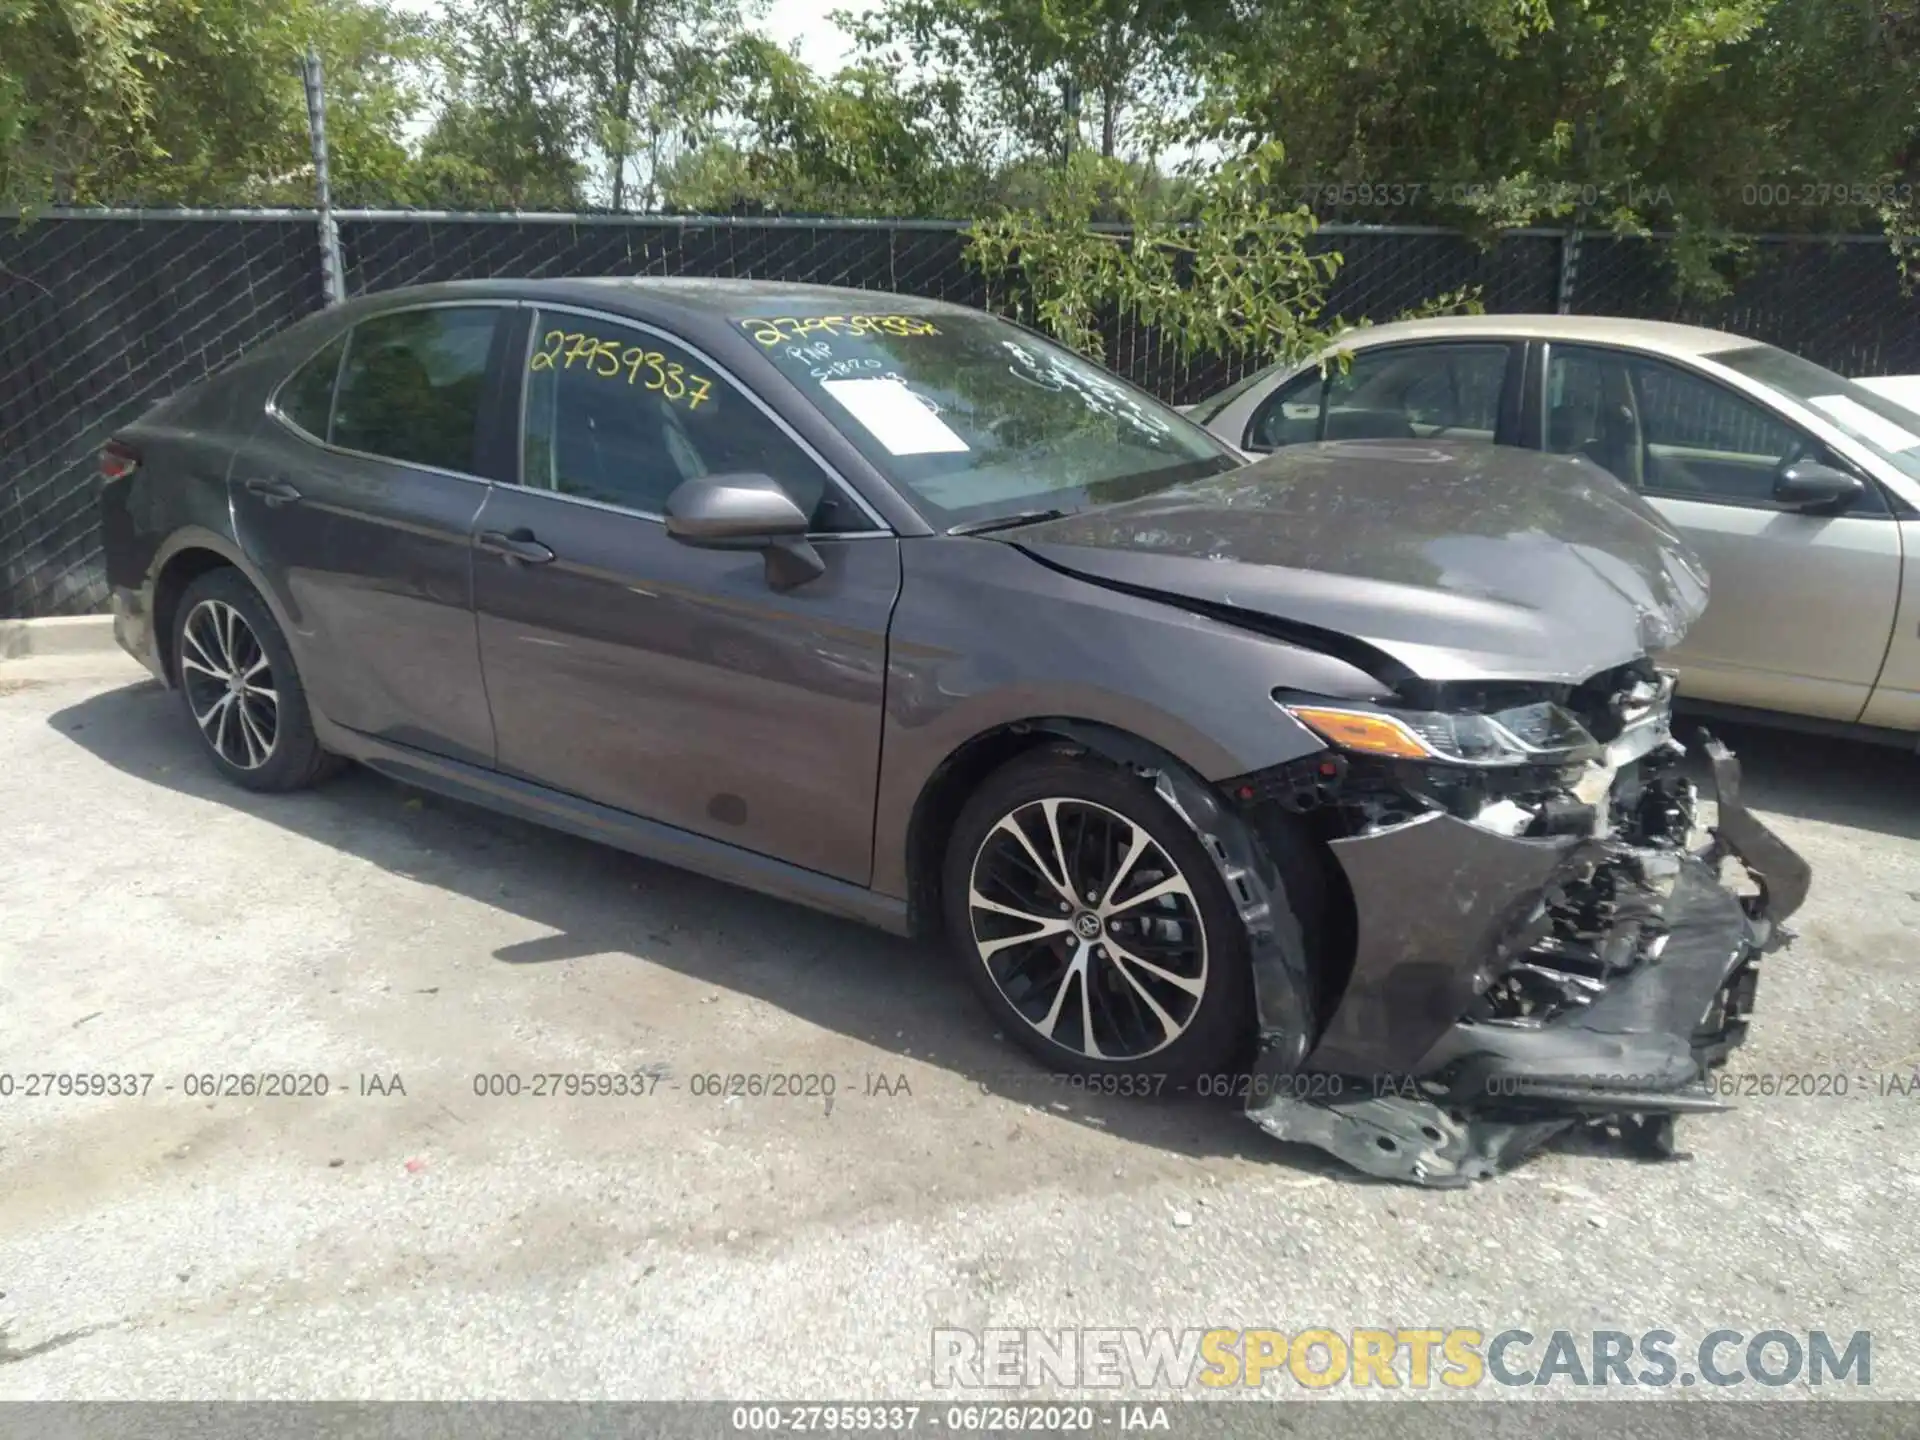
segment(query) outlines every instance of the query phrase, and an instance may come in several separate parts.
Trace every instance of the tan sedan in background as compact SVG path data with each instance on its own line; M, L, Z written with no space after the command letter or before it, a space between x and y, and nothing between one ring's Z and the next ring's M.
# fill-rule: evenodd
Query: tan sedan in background
M1920 729L1920 417L1885 396L1786 351L1726 333L1659 322L1594 317L1497 315L1397 322L1348 333L1320 360L1262 371L1188 410L1218 436L1254 454L1324 439L1472 439L1586 457L1644 495L1696 548L1711 573L1710 607L1667 660L1679 671L1681 697L1700 708L1913 746Z

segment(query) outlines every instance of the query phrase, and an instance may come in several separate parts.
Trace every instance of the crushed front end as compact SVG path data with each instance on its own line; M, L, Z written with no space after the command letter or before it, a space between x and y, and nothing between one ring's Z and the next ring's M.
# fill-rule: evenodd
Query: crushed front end
M1326 843L1351 896L1349 972L1330 976L1310 1049L1263 1013L1261 1054L1249 1087L1249 1115L1274 1137L1317 1145L1369 1175L1431 1185L1465 1185L1575 1125L1596 1125L1659 1154L1671 1153L1675 1115L1723 1109L1706 1080L1745 1036L1763 954L1786 942L1781 923L1805 901L1809 868L1742 805L1737 761L1716 740L1701 738L1719 809L1705 845L1694 846L1696 795L1685 748L1671 736L1672 681L1643 660L1570 688L1430 686L1403 707L1355 706L1281 694L1275 700L1330 746L1293 764L1228 782L1225 791L1255 832L1310 825Z

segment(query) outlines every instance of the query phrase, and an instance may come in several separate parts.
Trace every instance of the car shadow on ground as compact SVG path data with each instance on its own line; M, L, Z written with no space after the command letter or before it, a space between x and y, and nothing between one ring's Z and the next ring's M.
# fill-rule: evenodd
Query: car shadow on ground
M1052 1075L1005 1040L957 970L936 949L404 785L357 767L307 794L259 795L227 783L213 771L175 697L150 681L96 695L50 715L50 726L127 775L275 824L411 879L519 916L553 933L496 948L492 960L514 966L557 964L613 955L671 968L705 985L747 996L815 1025L919 1063L935 1065L984 1090L1139 1144L1196 1157L1236 1157L1319 1173L1351 1174L1317 1149L1274 1142L1239 1114L1232 1099L1170 1092L1149 1099L1096 1093Z
M1272 1141L1244 1118L1233 1098L1169 1092L1153 1098L1108 1096L1063 1083L994 1032L992 1021L953 966L932 948L406 786L357 768L306 795L257 795L226 783L213 772L175 698L151 681L92 696L49 717L50 726L128 775L265 820L418 881L518 915L554 933L496 948L491 958L507 965L565 963L612 954L628 956L764 1002L809 1023L920 1063L933 1064L988 1091L1145 1146L1196 1157L1232 1157L1371 1183L1315 1148ZM1714 726L1742 757L1750 801L1761 809L1894 835L1920 836L1920 760L1901 751L1741 726ZM1621 1153L1588 1133L1575 1130L1550 1147L1584 1154Z

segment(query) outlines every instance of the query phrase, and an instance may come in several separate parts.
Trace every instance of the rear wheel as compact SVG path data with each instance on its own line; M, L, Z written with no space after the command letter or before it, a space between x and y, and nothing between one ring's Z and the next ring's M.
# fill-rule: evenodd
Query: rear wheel
M1019 759L990 776L961 812L949 844L943 886L950 943L984 1001L1020 1043L1047 1065L1074 1073L1160 1075L1178 1086L1206 1072L1227 1072L1241 1060L1255 1028L1247 935L1219 873L1196 836L1144 780L1091 757L1049 752Z
M225 567L205 573L189 586L176 611L173 652L178 688L204 747L223 776L247 788L260 791L285 791L308 787L329 772L335 762L319 745L298 673L284 638L263 600L239 572Z

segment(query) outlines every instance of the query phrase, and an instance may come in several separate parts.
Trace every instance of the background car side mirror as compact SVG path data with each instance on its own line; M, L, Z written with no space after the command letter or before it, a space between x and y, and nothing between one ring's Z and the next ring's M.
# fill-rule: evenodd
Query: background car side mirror
M1806 513L1836 512L1845 508L1865 490L1864 482L1853 474L1816 461L1802 460L1784 467L1776 475L1773 490L1773 499L1792 509Z
M790 588L824 574L825 564L806 538L809 519L783 487L770 476L750 472L695 477L684 482L669 495L664 516L669 537L698 548L764 551L768 582L776 589Z

